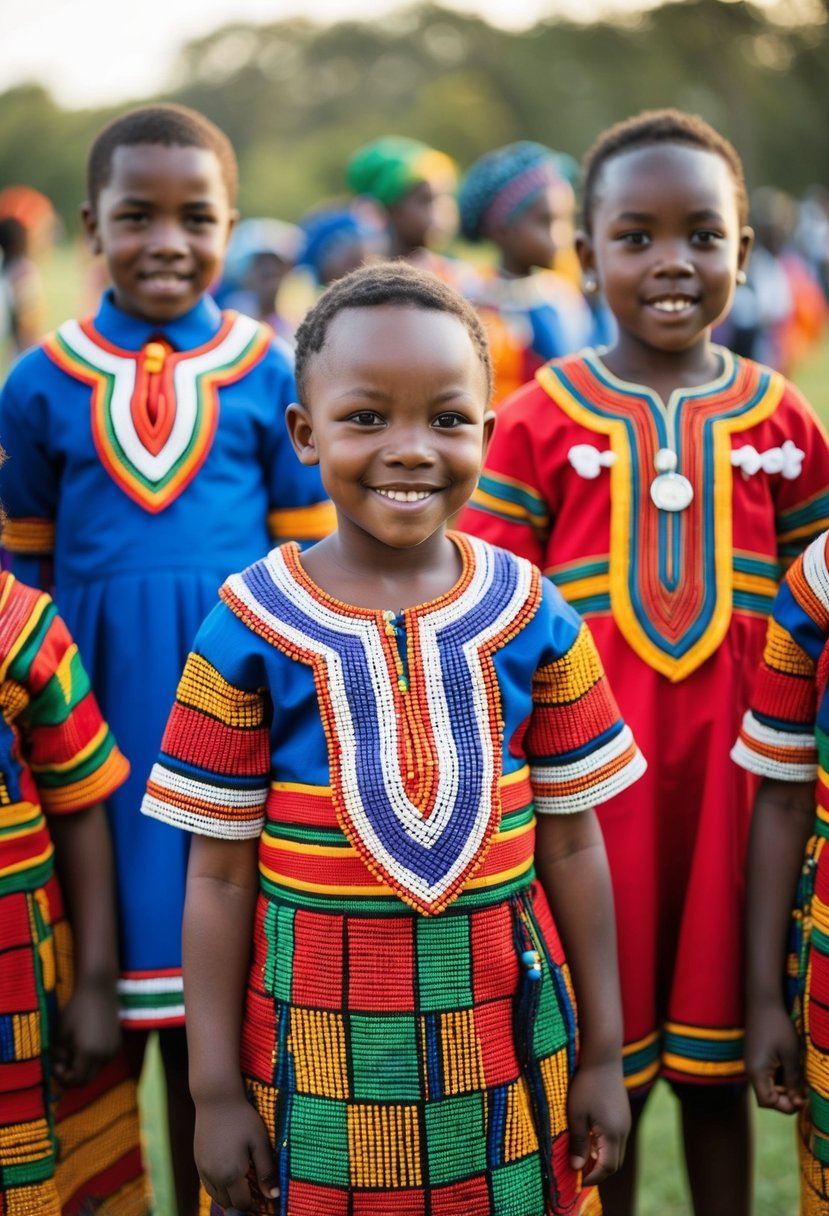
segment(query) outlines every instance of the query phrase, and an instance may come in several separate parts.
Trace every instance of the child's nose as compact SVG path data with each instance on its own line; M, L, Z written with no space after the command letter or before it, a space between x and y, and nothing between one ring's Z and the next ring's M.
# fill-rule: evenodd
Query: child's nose
M178 255L186 252L187 248L186 235L180 224L171 219L168 220L158 217L151 227L149 244L153 252L169 255Z
M689 248L684 241L677 240L663 243L659 251L660 257L657 272L672 275L688 275L694 273L694 268Z
M387 458L390 463L399 463L405 466L415 466L434 462L434 452L429 428L417 427L396 428L389 437L390 441L387 446Z

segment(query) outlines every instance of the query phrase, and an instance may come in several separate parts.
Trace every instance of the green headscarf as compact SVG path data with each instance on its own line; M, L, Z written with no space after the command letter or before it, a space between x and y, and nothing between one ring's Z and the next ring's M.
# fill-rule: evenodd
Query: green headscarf
M413 139L397 136L386 136L373 141L360 148L352 155L346 170L346 184L354 193L372 197L387 207L392 206L413 187L426 180L450 190L454 188L457 178L456 166L449 156Z

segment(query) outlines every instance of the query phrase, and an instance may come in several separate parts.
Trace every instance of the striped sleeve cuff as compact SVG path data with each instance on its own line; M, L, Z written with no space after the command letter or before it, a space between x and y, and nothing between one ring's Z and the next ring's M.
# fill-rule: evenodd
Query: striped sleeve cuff
M158 761L152 769L141 809L143 814L196 834L229 840L253 839L259 836L264 824L264 810L269 785L227 785L187 776Z
M731 752L731 758L740 766L755 774L777 780L797 782L814 782L817 777L817 751L814 733L798 733L779 730L760 722L752 712L748 711L744 716L739 736Z
M611 740L587 755L559 765L534 764L531 768L531 777L537 814L557 814L578 812L608 800L640 778L646 770L647 765L633 738L630 728L625 724Z

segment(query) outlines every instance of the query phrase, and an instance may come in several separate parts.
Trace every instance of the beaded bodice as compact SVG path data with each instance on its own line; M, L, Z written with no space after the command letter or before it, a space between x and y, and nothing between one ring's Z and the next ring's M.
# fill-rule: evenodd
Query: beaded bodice
M427 913L444 908L483 859L499 824L503 726L492 654L512 638L535 613L540 599L539 575L530 564L459 534L455 538L463 559L463 575L449 594L405 612L397 624L387 613L347 606L326 595L304 574L295 547L275 549L265 561L230 579L221 594L233 612L280 650L313 668L328 746L332 793L341 827L370 869L409 903ZM401 627L406 638L403 658L400 653Z

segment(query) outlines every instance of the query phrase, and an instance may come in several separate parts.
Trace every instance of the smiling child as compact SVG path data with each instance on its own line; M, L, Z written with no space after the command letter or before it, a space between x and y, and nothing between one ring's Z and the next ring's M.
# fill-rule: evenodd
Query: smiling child
M586 159L580 256L586 280L602 291L619 329L610 348L552 362L504 406L479 490L459 526L536 562L588 621L624 712L649 762L649 771L635 790L613 798L599 813L614 882L625 1027L625 1069L636 1121L658 1074L669 1078L681 1102L686 1157L696 1216L747 1216L750 1204L749 1126L743 1057L743 917L745 853L753 783L728 757L762 653L765 627L782 564L819 532L829 517L829 442L811 408L784 378L711 343L711 327L728 309L752 244L742 167L734 148L702 120L673 110L643 113L602 133ZM622 1171L601 1190L608 1216L632 1212L636 1157L631 1150Z
M592 806L638 778L645 765L615 706L586 628L528 562L445 529L472 491L492 428L490 364L483 329L470 305L434 277L393 262L361 269L329 288L297 331L297 402L287 412L293 443L304 465L318 467L337 512L337 530L304 553L288 544L227 581L188 658L143 810L192 833L184 926L185 974L198 1170L217 1206L266 1213L427 1212L451 1216L545 1216L596 1211L593 1184L619 1166L627 1129L612 910L605 855Z
M180 945L187 838L139 815L139 806L187 648L222 579L241 561L251 561L266 551L274 535L309 540L323 535L332 521L317 473L298 464L284 428L284 410L295 393L291 369L268 328L245 316L220 312L205 292L218 275L235 218L236 160L228 139L202 115L178 106L150 106L116 117L94 140L88 162L88 198L81 211L91 249L103 256L111 283L94 318L68 322L14 367L0 398L0 431L11 455L2 472L2 494L10 518L3 541L13 557L12 569L30 583L54 581L55 599L88 662L93 689L131 764L131 778L107 801L117 869L122 977L120 990L127 1041L139 1068L148 1029L158 1027L166 1067L180 1215L195 1212L198 1184L192 1162L192 1108L187 1087Z

